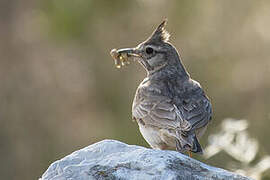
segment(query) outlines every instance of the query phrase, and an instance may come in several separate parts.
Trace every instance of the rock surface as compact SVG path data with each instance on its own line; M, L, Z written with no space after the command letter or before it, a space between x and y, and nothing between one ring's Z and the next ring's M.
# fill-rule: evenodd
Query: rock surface
M209 166L203 163L193 159L187 156L174 151L169 151L155 150L133 145L128 145L118 141L112 140L104 140L77 151L51 164L45 173L42 175L41 180L93 180L97 179L100 180L106 179L111 180L132 180L130 179L139 180L194 180L210 179L221 180L250 180L250 178L244 177L228 171L218 168Z

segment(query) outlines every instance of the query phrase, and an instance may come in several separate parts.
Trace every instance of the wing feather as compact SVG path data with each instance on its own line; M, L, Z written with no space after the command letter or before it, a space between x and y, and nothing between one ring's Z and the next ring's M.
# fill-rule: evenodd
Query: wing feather
M164 98L160 101L155 100L155 98L149 99L145 99L136 104L133 108L133 116L137 119L143 119L144 123L154 126L162 128L174 129L178 129L184 131L188 131L202 127L208 123L211 115L211 105L208 99L204 99L207 97L201 96L201 98L196 98L191 99L183 104L174 104L170 99L164 100Z

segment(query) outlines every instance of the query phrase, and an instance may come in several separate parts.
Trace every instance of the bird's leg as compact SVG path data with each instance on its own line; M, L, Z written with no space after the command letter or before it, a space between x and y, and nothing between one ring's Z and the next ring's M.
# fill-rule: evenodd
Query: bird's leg
M192 157L192 153L193 152L189 151L188 152L189 157Z

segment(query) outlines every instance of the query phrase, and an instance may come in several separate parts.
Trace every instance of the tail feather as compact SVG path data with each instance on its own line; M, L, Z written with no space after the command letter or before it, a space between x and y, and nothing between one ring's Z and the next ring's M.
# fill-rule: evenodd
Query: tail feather
M197 135L194 136L193 147L191 151L195 153L203 154L203 150L196 136Z
M189 135L180 134L179 136L179 140L177 137L176 142L176 150L182 153L188 151L190 151L196 153L203 154L203 151L201 146L195 134L187 134Z

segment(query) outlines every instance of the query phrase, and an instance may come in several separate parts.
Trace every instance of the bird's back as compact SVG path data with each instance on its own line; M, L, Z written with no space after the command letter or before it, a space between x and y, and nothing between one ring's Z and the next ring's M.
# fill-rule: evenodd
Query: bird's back
M134 99L132 111L133 117L140 120L138 122L143 136L142 128L149 127L171 131L172 130L176 132L171 134L174 141L170 139L170 144L174 143L177 150L181 151L190 150L194 152L201 152L202 149L196 137L202 135L211 118L212 112L211 104L198 82L195 81L189 78L184 80L176 77L165 78L163 79L157 79L148 77L139 85ZM149 144L153 147L155 145L151 145L151 140L148 140ZM166 133L166 137L171 135ZM146 140L150 137L145 137ZM143 127L140 123L143 123Z

